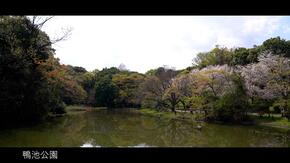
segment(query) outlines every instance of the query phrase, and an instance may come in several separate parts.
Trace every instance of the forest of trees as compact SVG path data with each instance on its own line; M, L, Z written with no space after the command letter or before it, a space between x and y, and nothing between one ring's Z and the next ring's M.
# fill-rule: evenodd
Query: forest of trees
M246 119L249 112L256 112L260 114L271 113L279 113L289 118L290 114L290 42L279 37L267 39L261 45L250 48L239 47L230 49L218 46L208 52L199 53L193 60L193 65L183 70L178 70L165 66L150 70L144 74L127 70L123 64L118 67L105 68L101 70L88 71L84 68L75 66L60 64L59 59L55 57L55 50L51 47L56 41L51 40L47 34L40 29L46 20L36 24L33 19L23 16L0 16L0 118L1 124L18 122L39 121L44 119L50 114L58 114L65 113L65 106L76 104L114 108L132 107L137 108L151 108L160 111L171 111L175 113L178 108L191 111L198 110L204 111L206 115L206 120L235 121L242 121Z

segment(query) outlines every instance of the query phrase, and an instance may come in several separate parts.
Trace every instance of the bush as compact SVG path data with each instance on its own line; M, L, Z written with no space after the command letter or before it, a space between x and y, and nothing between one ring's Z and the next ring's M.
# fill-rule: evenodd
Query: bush
M246 111L248 104L246 98L247 97L240 96L239 98L239 94L234 94L230 93L223 96L217 100L213 103L213 111L212 115L214 116L214 119L227 122L228 121L241 121L245 120L246 116Z
M50 111L54 114L62 114L66 113L65 109L66 107L65 103L61 101L62 102L57 103L57 105Z
M271 106L271 102L269 101L268 101L261 99L254 99L251 104L250 106L252 109L252 111L256 112L261 116L263 116L265 114L270 113L269 106Z
M289 119L290 117L290 99L279 99L277 100L273 103L272 107L277 108L279 108L280 112L282 115L282 117L285 117Z

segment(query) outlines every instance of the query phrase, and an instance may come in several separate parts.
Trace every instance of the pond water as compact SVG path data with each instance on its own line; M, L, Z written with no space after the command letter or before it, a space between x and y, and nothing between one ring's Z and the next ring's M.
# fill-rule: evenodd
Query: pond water
M290 147L290 135L289 131L252 126L223 125L213 124L202 124L202 130L197 129L197 124L193 122L189 122L178 120L168 120L151 117L138 114L138 111L130 109L120 109L116 110L105 110L91 111L79 113L57 118L53 120L31 127L25 127L13 129L0 130L0 147L153 147L242 147Z

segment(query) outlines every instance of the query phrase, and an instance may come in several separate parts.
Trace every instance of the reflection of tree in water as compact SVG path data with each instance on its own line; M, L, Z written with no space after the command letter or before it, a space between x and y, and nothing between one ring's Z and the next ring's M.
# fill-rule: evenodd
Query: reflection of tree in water
M86 119L89 119L87 125L84 129L89 136L95 140L96 144L103 146L128 146L135 142L138 144L138 134L140 134L139 128L140 128L142 119L137 116L133 116L125 110L123 111L117 110L119 111L109 110L104 110L100 111L92 112L86 115Z
M79 146L85 138L85 134L80 131L86 126L85 119L80 115L75 116L67 115L69 116L55 118L50 120L51 121L44 122L38 125L16 130L14 133L9 135L8 140L13 140L13 142L8 144L14 146L25 147L60 147L64 146L66 147L75 146ZM5 142L7 140L1 138L1 142Z
M165 146L190 146L193 144L189 144L190 140L191 139L200 135L200 132L203 132L196 129L194 124L176 120L170 120L165 122L165 121L160 123L160 129L159 134L160 132L160 137L162 140Z
M62 118L61 123L58 123L57 130L59 130L59 132L58 132L61 136L62 144L64 144L66 146L79 146L84 140L88 139L87 135L83 131L83 130L87 125L88 121L89 120L85 118L85 114L79 114L77 115L69 115L67 116Z
M290 146L290 130L288 130L284 135L284 143L288 145L289 148Z
M196 123L190 123L185 121L175 120L167 120L150 117L126 114L119 111L112 112L104 111L97 111L95 112L90 112L74 116L70 116L57 123L57 128L50 132L54 132L57 130L58 134L56 136L63 140L59 141L66 146L74 145L75 146L81 145L87 141L92 140L93 144L91 145L112 146L134 146L142 143L147 145L156 146L204 146L217 147L234 146L238 147L247 146L289 146L289 131L284 133L274 132L270 132L273 130L264 130L257 128L223 125L205 124L201 131L196 129Z
M273 132L273 130L263 130L263 129L250 126L227 125L207 124L206 126L206 130L203 130L203 136L201 137L205 138L200 142L205 142L204 146L215 147L265 147L270 146L268 147L275 146L287 146L287 143L279 138L281 138L281 133L277 132Z
M203 129L203 136L202 134L203 139L201 141L203 146L214 147L235 147L243 146L247 146L247 139L249 138L246 133L237 126L231 126L219 124L206 124L205 129L204 131Z
M90 119L89 120L86 127L83 130L88 136L89 137L94 140L95 143L102 146L112 146L111 136L116 134L117 132L118 134L118 125L116 121L116 118L117 117L108 115L105 111L98 111L94 112L91 112L86 115L86 119Z
M286 130L282 130L275 132L273 132L273 129L267 128L261 128L257 129L253 129L248 132L251 132L253 136L251 138L250 143L252 143L248 146L258 147L256 146L267 147L286 147L290 147L290 130L284 131Z
M203 128L200 130L196 129L197 123L179 120L165 120L167 119L138 115L134 115L119 111L112 112L108 111L92 111L78 114L70 115L53 119L52 120L33 127L21 128L5 132L0 134L0 146L32 146L39 147L44 146L51 147L66 146L64 147L77 146L81 146L85 144L94 146L135 146L139 145L148 146L182 146L225 147L257 147L261 146L290 147L290 131L282 131L271 128L263 128L255 126L222 125L216 124L202 124Z

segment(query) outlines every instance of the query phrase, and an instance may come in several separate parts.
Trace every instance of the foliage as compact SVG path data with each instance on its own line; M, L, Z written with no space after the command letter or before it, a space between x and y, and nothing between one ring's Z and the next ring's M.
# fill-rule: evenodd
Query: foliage
M276 108L278 104L281 112L287 112L287 103L280 103L281 100L287 101L289 99L290 87L290 61L288 58L278 55L274 55L271 53L265 53L258 57L259 62L254 64L250 64L246 66L241 69L241 73L244 78L248 96L252 99L252 107L259 111L261 115L264 113L269 113L269 108L273 100L276 101L272 109L272 110Z
M286 39L282 39L279 37L275 37L277 38L271 38L263 42L262 47L264 50L265 51L269 51L274 54L283 55L284 55L284 56L289 58L290 56L290 42L285 40Z
M244 88L242 80L232 67L226 65L222 66L209 66L205 68L200 70L196 70L192 72L193 78L195 79L194 83L195 87L193 88L194 94L198 97L194 97L199 101L197 105L200 109L205 110L206 117L209 119L219 120L226 121L239 121L243 120L247 107L247 99Z
M190 106L190 100L189 100L192 95L192 80L191 75L187 74L182 74L172 79L172 82L166 90L162 98L163 98L164 101L168 101L169 102L169 106L171 106L171 109L174 113L175 109L175 108L180 102L183 107L184 110L187 110Z
M65 103L70 105L73 104L84 104L87 97L87 93L82 86L83 79L81 78L84 73L86 73L85 69L80 67L76 67L66 66L62 65L60 71L63 71L63 76L60 77L60 95L63 100Z
M115 99L116 99L118 94L118 90L117 86L113 83L111 78L109 77L111 76L105 76L101 78L95 83L96 96L95 94L96 106L103 106L110 107L114 107L116 103Z
M239 78L240 77L233 74L232 79L234 83L234 87L232 91L228 92L219 98L215 103L217 105L215 105L213 113L215 118L219 120L226 121L240 121L238 122L245 120L248 107L248 102L246 94L244 88L243 84Z
M139 85L143 82L144 78L144 76L140 74L136 73L132 72L134 73L125 73L115 74L112 79L112 81L118 88L118 97L116 100L116 102L117 106L122 107L140 107L140 101L138 97L138 93Z
M289 121L290 117L290 99L278 99L280 100L276 100L273 104L272 106L273 108L277 108L281 111L282 117L286 117Z
M233 66L241 65L245 65L258 62L258 57L265 52L269 52L273 54L273 55L277 55L286 57L290 58L290 41L286 41L285 39L281 39L280 37L274 37L276 38L271 38L263 42L263 44L259 46L256 46L256 45L252 48L247 48L241 47L229 49L228 48L216 46L217 47L208 52L204 52L198 53L193 62L194 65L200 68L203 68L212 65L212 66L219 65L223 65L225 64Z
M71 105L72 104L81 104L85 103L85 101L87 94L83 87L82 88L81 82L84 82L80 78L83 72L76 72L73 68L72 66L60 65L57 59L53 58L53 56L51 56L44 65L42 63L42 67L46 69L46 75L52 86L56 89L57 93L65 104Z
M54 51L51 46L51 42L48 36L42 31L41 31L37 25L32 23L27 17L19 16L0 16L0 76L1 78L0 83L1 87L0 94L0 116L1 121L17 122L22 121L37 121L46 117L48 112L60 107L60 101L56 90L52 86L47 79L46 72L40 66L45 63L49 57L53 57Z
M196 58L194 60L194 64L198 65L199 68L203 68L210 65L219 65L230 64L232 55L233 52L230 49L226 48L221 48L217 46L217 47L212 50L209 52L198 53Z
M147 77L143 83L142 82L141 89L142 95L143 107L148 107L155 108L159 110L163 110L163 107L168 107L168 105L164 99L164 95L167 89L171 87L172 83L172 79L177 75L177 72L173 69L166 67L160 67L155 70L151 70L151 72ZM171 111L175 111L174 105L173 107L172 104L175 105L176 101L174 103L175 98L172 96L173 97L173 100L171 104Z

